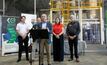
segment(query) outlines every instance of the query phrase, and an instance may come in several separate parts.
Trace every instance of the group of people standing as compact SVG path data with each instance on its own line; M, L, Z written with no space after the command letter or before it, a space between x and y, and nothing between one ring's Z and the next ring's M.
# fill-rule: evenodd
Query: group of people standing
M49 35L49 39L40 39L39 41L40 47L39 52L40 50L40 65L44 65L43 58L44 60L44 48L46 49L47 61L48 65L51 65L51 57L50 44L53 43L53 61L60 62L64 61L64 26L61 22L61 19L58 17L56 17L55 22L56 23L52 24L48 21L47 16L46 14L42 14L41 17L42 18L36 18L39 19L40 22L37 23L32 26L35 27L35 26L39 28L40 29L45 29L47 30ZM75 52L74 52L76 60L76 62L79 62L78 49L78 36L80 32L80 29L79 22L74 20L73 19L72 15L70 18L70 22L68 24L66 29L66 33L68 38L69 46L70 53L70 57L69 61L72 61L74 59L73 56L73 48ZM18 34L19 47L18 58L17 62L21 61L21 57L23 48L23 44L25 46L24 49L25 47L26 56L26 60L29 60L28 49L28 38L27 34L28 34L30 29L29 26L26 25L25 21L26 17L25 16L21 16L20 21L17 25L16 28L16 30ZM50 34L52 34L52 42L49 40L51 40L50 38ZM34 42L37 40L32 41Z

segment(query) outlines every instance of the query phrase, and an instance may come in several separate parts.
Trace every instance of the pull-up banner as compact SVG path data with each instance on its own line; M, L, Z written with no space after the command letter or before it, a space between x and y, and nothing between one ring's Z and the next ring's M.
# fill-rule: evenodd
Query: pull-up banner
M2 55L4 55L6 53L17 52L18 50L18 44L17 41L18 43L16 30L16 25L18 21L18 18L14 17L2 17Z

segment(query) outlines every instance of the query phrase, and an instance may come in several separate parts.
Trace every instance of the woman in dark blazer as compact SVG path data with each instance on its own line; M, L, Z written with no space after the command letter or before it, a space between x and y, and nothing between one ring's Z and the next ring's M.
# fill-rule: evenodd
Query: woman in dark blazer
M53 60L56 61L60 62L64 60L64 44L63 33L64 33L63 29L63 25L60 20L60 18L56 18L55 20L55 24L53 24Z

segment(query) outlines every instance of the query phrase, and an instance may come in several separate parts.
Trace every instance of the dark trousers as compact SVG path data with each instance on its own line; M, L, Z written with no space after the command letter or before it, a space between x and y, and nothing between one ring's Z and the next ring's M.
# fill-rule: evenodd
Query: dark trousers
M63 61L64 59L64 39L62 34L59 39L57 38L55 38L57 37L53 35L53 60L56 61Z
M69 38L68 42L69 40L69 44L70 54L70 58L73 59L73 50L74 52L76 60L78 57L79 59L78 52L78 38L76 38L72 40Z
M28 59L29 58L28 53L28 36L23 40L21 36L18 36L19 47L18 58L19 59L21 60L21 58L23 50L26 52L26 59Z

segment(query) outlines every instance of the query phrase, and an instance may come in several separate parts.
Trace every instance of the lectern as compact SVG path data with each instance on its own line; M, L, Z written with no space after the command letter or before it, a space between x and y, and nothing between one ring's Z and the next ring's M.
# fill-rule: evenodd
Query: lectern
M33 40L33 44L37 39L49 39L49 37L48 30L46 29L31 29L30 32L30 38L31 36ZM30 58L30 62L29 60L30 64L31 65L32 65L32 53L31 51ZM40 42L39 44L39 65L40 65ZM31 49L32 49L32 48L31 47Z

